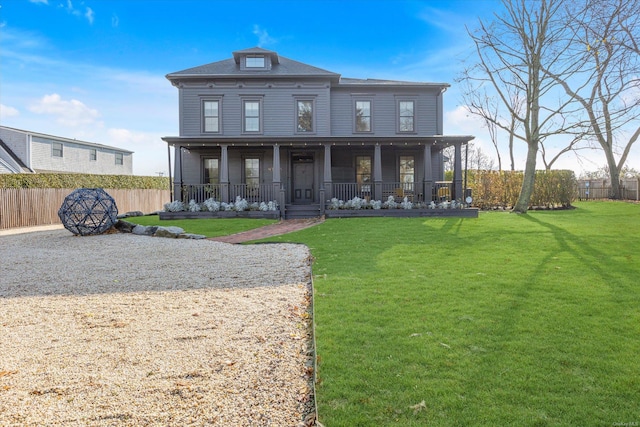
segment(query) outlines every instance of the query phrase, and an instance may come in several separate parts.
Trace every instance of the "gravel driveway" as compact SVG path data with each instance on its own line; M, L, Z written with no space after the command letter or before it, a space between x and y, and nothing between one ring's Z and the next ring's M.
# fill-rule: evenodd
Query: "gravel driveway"
M306 246L285 244L242 246L204 240L186 240L119 234L77 237L64 230L0 236L0 425L131 426L295 426L313 423L311 326L310 255Z

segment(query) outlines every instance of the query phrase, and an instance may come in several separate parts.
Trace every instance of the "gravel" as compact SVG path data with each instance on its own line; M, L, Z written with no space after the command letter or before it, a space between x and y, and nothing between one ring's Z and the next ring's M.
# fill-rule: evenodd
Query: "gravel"
M85 426L295 426L314 425L313 356L311 333L310 253L305 246L284 244L242 246L204 240L186 240L119 234L77 237L64 230L0 236L0 426L46 425Z

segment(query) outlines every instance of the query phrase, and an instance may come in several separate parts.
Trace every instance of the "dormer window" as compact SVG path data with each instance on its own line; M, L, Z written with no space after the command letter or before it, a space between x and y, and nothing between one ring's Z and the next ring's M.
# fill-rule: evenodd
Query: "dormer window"
M246 68L265 68L265 57L261 55L259 55L254 56L247 56L245 60L245 64Z

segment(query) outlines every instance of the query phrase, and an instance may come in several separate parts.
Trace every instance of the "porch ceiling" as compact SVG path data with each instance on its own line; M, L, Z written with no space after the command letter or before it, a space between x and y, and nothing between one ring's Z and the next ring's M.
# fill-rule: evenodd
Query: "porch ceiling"
M197 147L207 147L224 145L233 146L245 146L249 147L278 145L283 146L304 147L321 146L328 144L335 146L372 146L378 144L385 146L395 145L400 146L421 146L429 144L441 148L447 147L456 144L466 144L475 138L470 135L448 135L414 136L385 137L359 136L347 137L320 137L316 136L294 137L268 137L264 136L258 137L165 137L161 138L170 146Z

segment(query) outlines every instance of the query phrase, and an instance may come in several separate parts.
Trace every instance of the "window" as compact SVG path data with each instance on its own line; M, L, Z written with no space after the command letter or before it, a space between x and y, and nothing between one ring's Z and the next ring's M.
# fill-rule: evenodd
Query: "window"
M219 184L219 159L215 158L204 158L204 183L206 184L215 185Z
M415 164L413 156L400 156L400 163L399 167L400 175L399 177L402 188L405 191L414 191L414 182Z
M123 153L120 153L116 152L115 155L115 164L118 165L123 165Z
M361 192L371 192L371 182L372 178L371 173L372 169L371 156L356 156L356 181Z
M204 128L204 132L220 132L220 115L219 100L213 101L204 101L203 104Z
M399 101L399 132L414 132L414 101Z
M245 158L244 163L244 167L245 183L248 188L258 188L260 181L260 158Z
M258 100L252 100L250 101L244 101L243 110L243 115L244 125L243 132L249 132L258 133L261 131L260 120L260 108L261 102Z
M90 161L96 161L97 159L97 149L90 149L89 152Z
M247 56L245 62L246 60L245 64L246 68L264 68L265 66L265 60L264 56Z
M297 103L297 132L313 132L313 101L309 100L298 100Z
M52 156L55 157L63 157L63 145L62 143L52 142Z
M356 132L371 132L371 101L356 101L355 106L355 112L356 116L355 121L355 128Z

